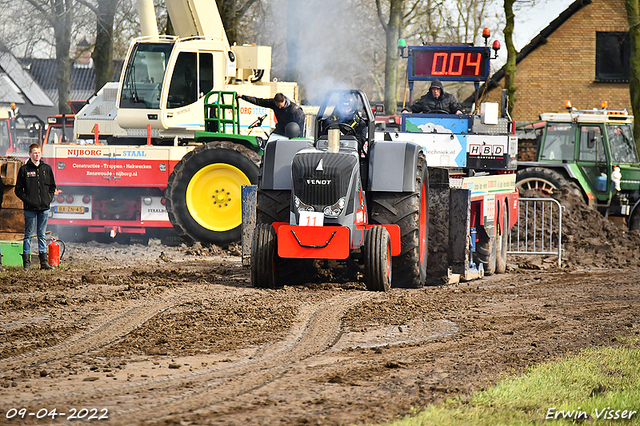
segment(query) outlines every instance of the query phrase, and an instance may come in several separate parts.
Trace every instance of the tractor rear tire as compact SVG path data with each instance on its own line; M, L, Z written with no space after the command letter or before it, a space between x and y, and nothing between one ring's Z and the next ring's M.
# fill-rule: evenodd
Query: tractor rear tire
M218 143L213 142L198 147L186 154L176 166L169 177L166 192L168 216L178 235L190 244L198 241L205 244L213 244L224 246L241 240L242 211L241 192L242 185L256 184L258 179L258 166L245 154L241 153L239 148L229 144L230 148L223 147Z
M418 162L416 174L416 190L410 193L376 192L371 195L371 224L396 224L400 226L401 244L401 253L393 258L392 263L393 276L392 283L393 287L414 288L420 288L424 286L427 277L428 215L428 175L426 163L422 155Z
M500 228L501 232L496 241L497 243L496 251L497 255L496 262L496 274L504 274L506 271L507 260L508 238L509 231L508 228L508 210L504 204L505 203L501 203L504 205L503 210L504 210L502 224Z
M566 188L570 193L583 199L585 198L579 187L557 171L549 168L537 167L531 167L517 171L516 184L520 191L532 190L542 195L551 196L557 188Z
M253 287L272 289L276 288L275 268L276 258L276 234L273 225L262 223L256 225L252 243L251 258L251 282Z
M390 237L387 229L381 226L376 226L367 231L364 243L364 279L368 291L380 291L385 292L390 290L391 286L391 273L392 269L391 262L391 258Z

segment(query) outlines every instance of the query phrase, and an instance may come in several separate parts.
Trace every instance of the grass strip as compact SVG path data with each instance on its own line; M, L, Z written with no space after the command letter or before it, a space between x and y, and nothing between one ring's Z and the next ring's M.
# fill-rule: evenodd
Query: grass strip
M623 343L618 347L584 349L577 355L561 359L557 361L530 367L527 373L521 376L502 380L495 386L487 390L473 393L468 402L457 398L435 405L429 405L426 409L391 424L397 426L458 425L496 426L501 425L537 425L543 423L556 426L578 423L604 425L640 425L640 338L628 339L617 339Z

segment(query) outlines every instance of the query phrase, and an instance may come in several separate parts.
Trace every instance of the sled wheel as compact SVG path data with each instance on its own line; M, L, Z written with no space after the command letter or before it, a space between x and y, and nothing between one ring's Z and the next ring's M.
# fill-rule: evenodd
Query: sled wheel
M424 286L427 275L428 221L428 175L426 163L421 155L419 159L416 174L416 188L415 192L405 193L378 192L371 195L371 223L376 224L396 224L400 226L401 244L401 254L392 258L393 278L392 283L393 287L420 288Z
M256 225L252 244L251 257L251 282L253 287L272 289L276 287L275 275L276 247L276 235L272 225L262 223Z
M571 194L583 198L582 192L576 184L568 180L560 173L554 170L540 167L532 167L517 171L516 184L519 190L530 191L534 191L546 196L550 196L559 188L567 188Z
M258 175L258 168L251 160L241 153L233 149L217 147L213 142L198 147L185 155L175 167L168 180L166 195L169 218L177 233L189 243L199 241L223 246L241 239L242 212L241 191L242 185L256 184Z
M496 274L502 274L506 272L507 259L508 239L508 210L506 207L506 203L502 203L504 206L503 210L504 210L500 229L501 233L497 236L496 243L497 243L496 250L497 255L496 262Z
M389 291L391 286L391 256L390 239L388 231L383 226L376 226L367 231L364 243L364 277L366 286L369 291Z
M497 247L496 240L497 226L494 225L485 227L488 235L486 239L481 240L476 243L476 263L482 263L484 270L484 275L489 276L493 275L496 270L496 263Z

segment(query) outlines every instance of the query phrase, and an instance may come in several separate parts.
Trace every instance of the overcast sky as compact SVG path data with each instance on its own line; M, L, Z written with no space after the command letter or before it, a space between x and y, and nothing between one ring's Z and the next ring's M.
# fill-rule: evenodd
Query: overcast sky
M524 47L537 35L574 2L576 0L537 0L534 6L522 6L514 11L515 15L514 43L515 47L518 52ZM497 59L492 60L491 69L493 73L502 67L506 61L507 54L504 39L504 35L501 32L496 38L501 42L501 48ZM497 9L502 13L505 10L501 7ZM516 6L520 5L516 2ZM504 22L504 17L501 21Z
M517 51L519 51L524 47L542 30L572 4L576 0L539 0L533 8L527 8L516 12L514 38L514 43Z

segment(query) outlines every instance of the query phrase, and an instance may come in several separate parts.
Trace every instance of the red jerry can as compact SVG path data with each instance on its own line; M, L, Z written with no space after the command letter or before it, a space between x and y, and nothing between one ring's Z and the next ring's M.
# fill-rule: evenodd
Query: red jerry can
M48 262L50 266L59 266L60 264L60 247L58 243L57 243L55 239L52 239L52 241L48 246Z

